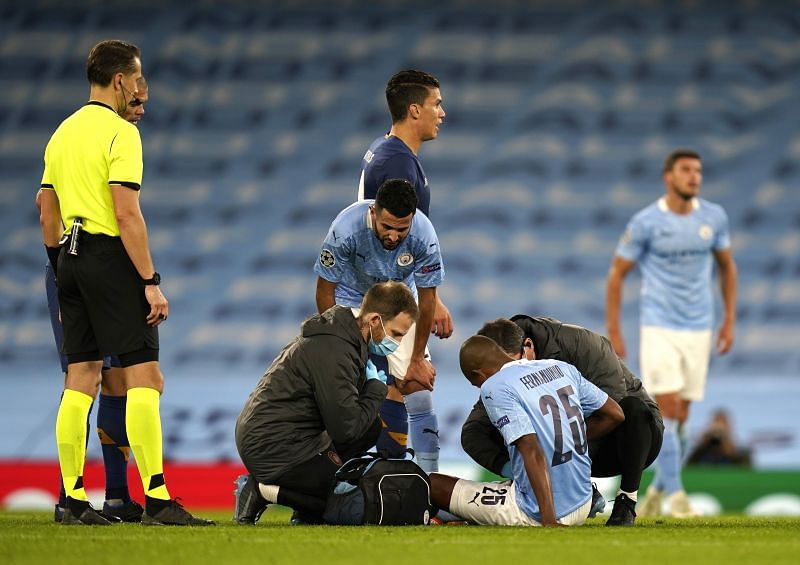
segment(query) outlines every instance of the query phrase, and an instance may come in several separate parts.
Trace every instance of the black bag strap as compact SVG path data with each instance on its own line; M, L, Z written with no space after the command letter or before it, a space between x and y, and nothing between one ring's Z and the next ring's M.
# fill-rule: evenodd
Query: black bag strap
M366 467L372 462L383 459L406 459L406 455L410 455L411 460L414 456L414 450L411 448L407 448L401 457L391 457L387 450L380 450L364 453L358 457L352 458L345 462L335 473L335 479L338 481L345 481L354 484L360 479L363 474Z
M375 459L371 457L363 457L359 458L353 458L344 463L335 473L335 479L338 481L346 481L355 484L362 475L365 467Z

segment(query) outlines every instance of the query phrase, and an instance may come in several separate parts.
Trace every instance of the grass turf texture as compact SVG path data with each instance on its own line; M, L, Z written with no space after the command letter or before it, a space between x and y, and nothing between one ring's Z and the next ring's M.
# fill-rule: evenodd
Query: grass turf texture
M521 563L615 565L630 563L661 563L730 565L735 563L794 564L800 551L800 518L753 518L734 516L690 520L638 519L636 528L604 528L605 517L592 520L585 527L560 529L435 526L398 528L366 527L288 526L290 512L282 508L270 508L256 527L241 527L230 522L230 513L197 513L218 520L216 528L169 528L124 524L111 527L64 527L52 523L52 513L0 512L0 563L22 563L125 563L223 563L292 564L447 565L517 565Z

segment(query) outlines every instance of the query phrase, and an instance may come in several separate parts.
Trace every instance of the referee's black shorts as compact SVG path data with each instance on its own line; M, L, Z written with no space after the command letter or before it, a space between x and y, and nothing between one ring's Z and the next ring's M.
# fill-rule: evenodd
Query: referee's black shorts
M83 361L94 360L87 357L119 355L142 350L159 350L158 329L147 325L146 318L151 309L144 295L144 286L119 237L90 234L83 232L80 236L78 256L69 255L63 247L58 260L58 295L64 332L64 351L73 363L75 359Z

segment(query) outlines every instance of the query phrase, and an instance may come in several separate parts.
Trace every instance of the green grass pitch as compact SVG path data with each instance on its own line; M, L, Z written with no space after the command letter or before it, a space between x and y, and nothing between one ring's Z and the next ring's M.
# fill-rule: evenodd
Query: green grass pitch
M289 526L287 509L270 508L256 527L234 526L228 513L197 513L218 520L214 528L148 528L134 523L107 527L63 527L53 523L51 513L0 512L0 563L115 564L179 564L226 563L334 565L338 564L399 565L520 565L527 562L544 565L612 565L657 563L731 565L737 563L775 564L800 562L800 518L754 518L731 516L689 520L639 519L635 528L605 528L603 518L590 520L586 527L557 529L479 527L475 526L373 527Z

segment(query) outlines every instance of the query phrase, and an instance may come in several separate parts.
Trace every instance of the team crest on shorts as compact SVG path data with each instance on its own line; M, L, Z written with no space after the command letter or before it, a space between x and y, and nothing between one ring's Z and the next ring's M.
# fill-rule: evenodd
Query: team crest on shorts
M321 265L327 268L333 267L335 264L335 257L333 253L329 250L323 249L320 254L320 261Z
M413 261L413 257L411 253L405 252L398 256L397 260L397 264L402 267L410 265Z
M708 224L704 224L700 226L698 233L700 237L705 240L707 240L711 238L713 234L712 228Z

